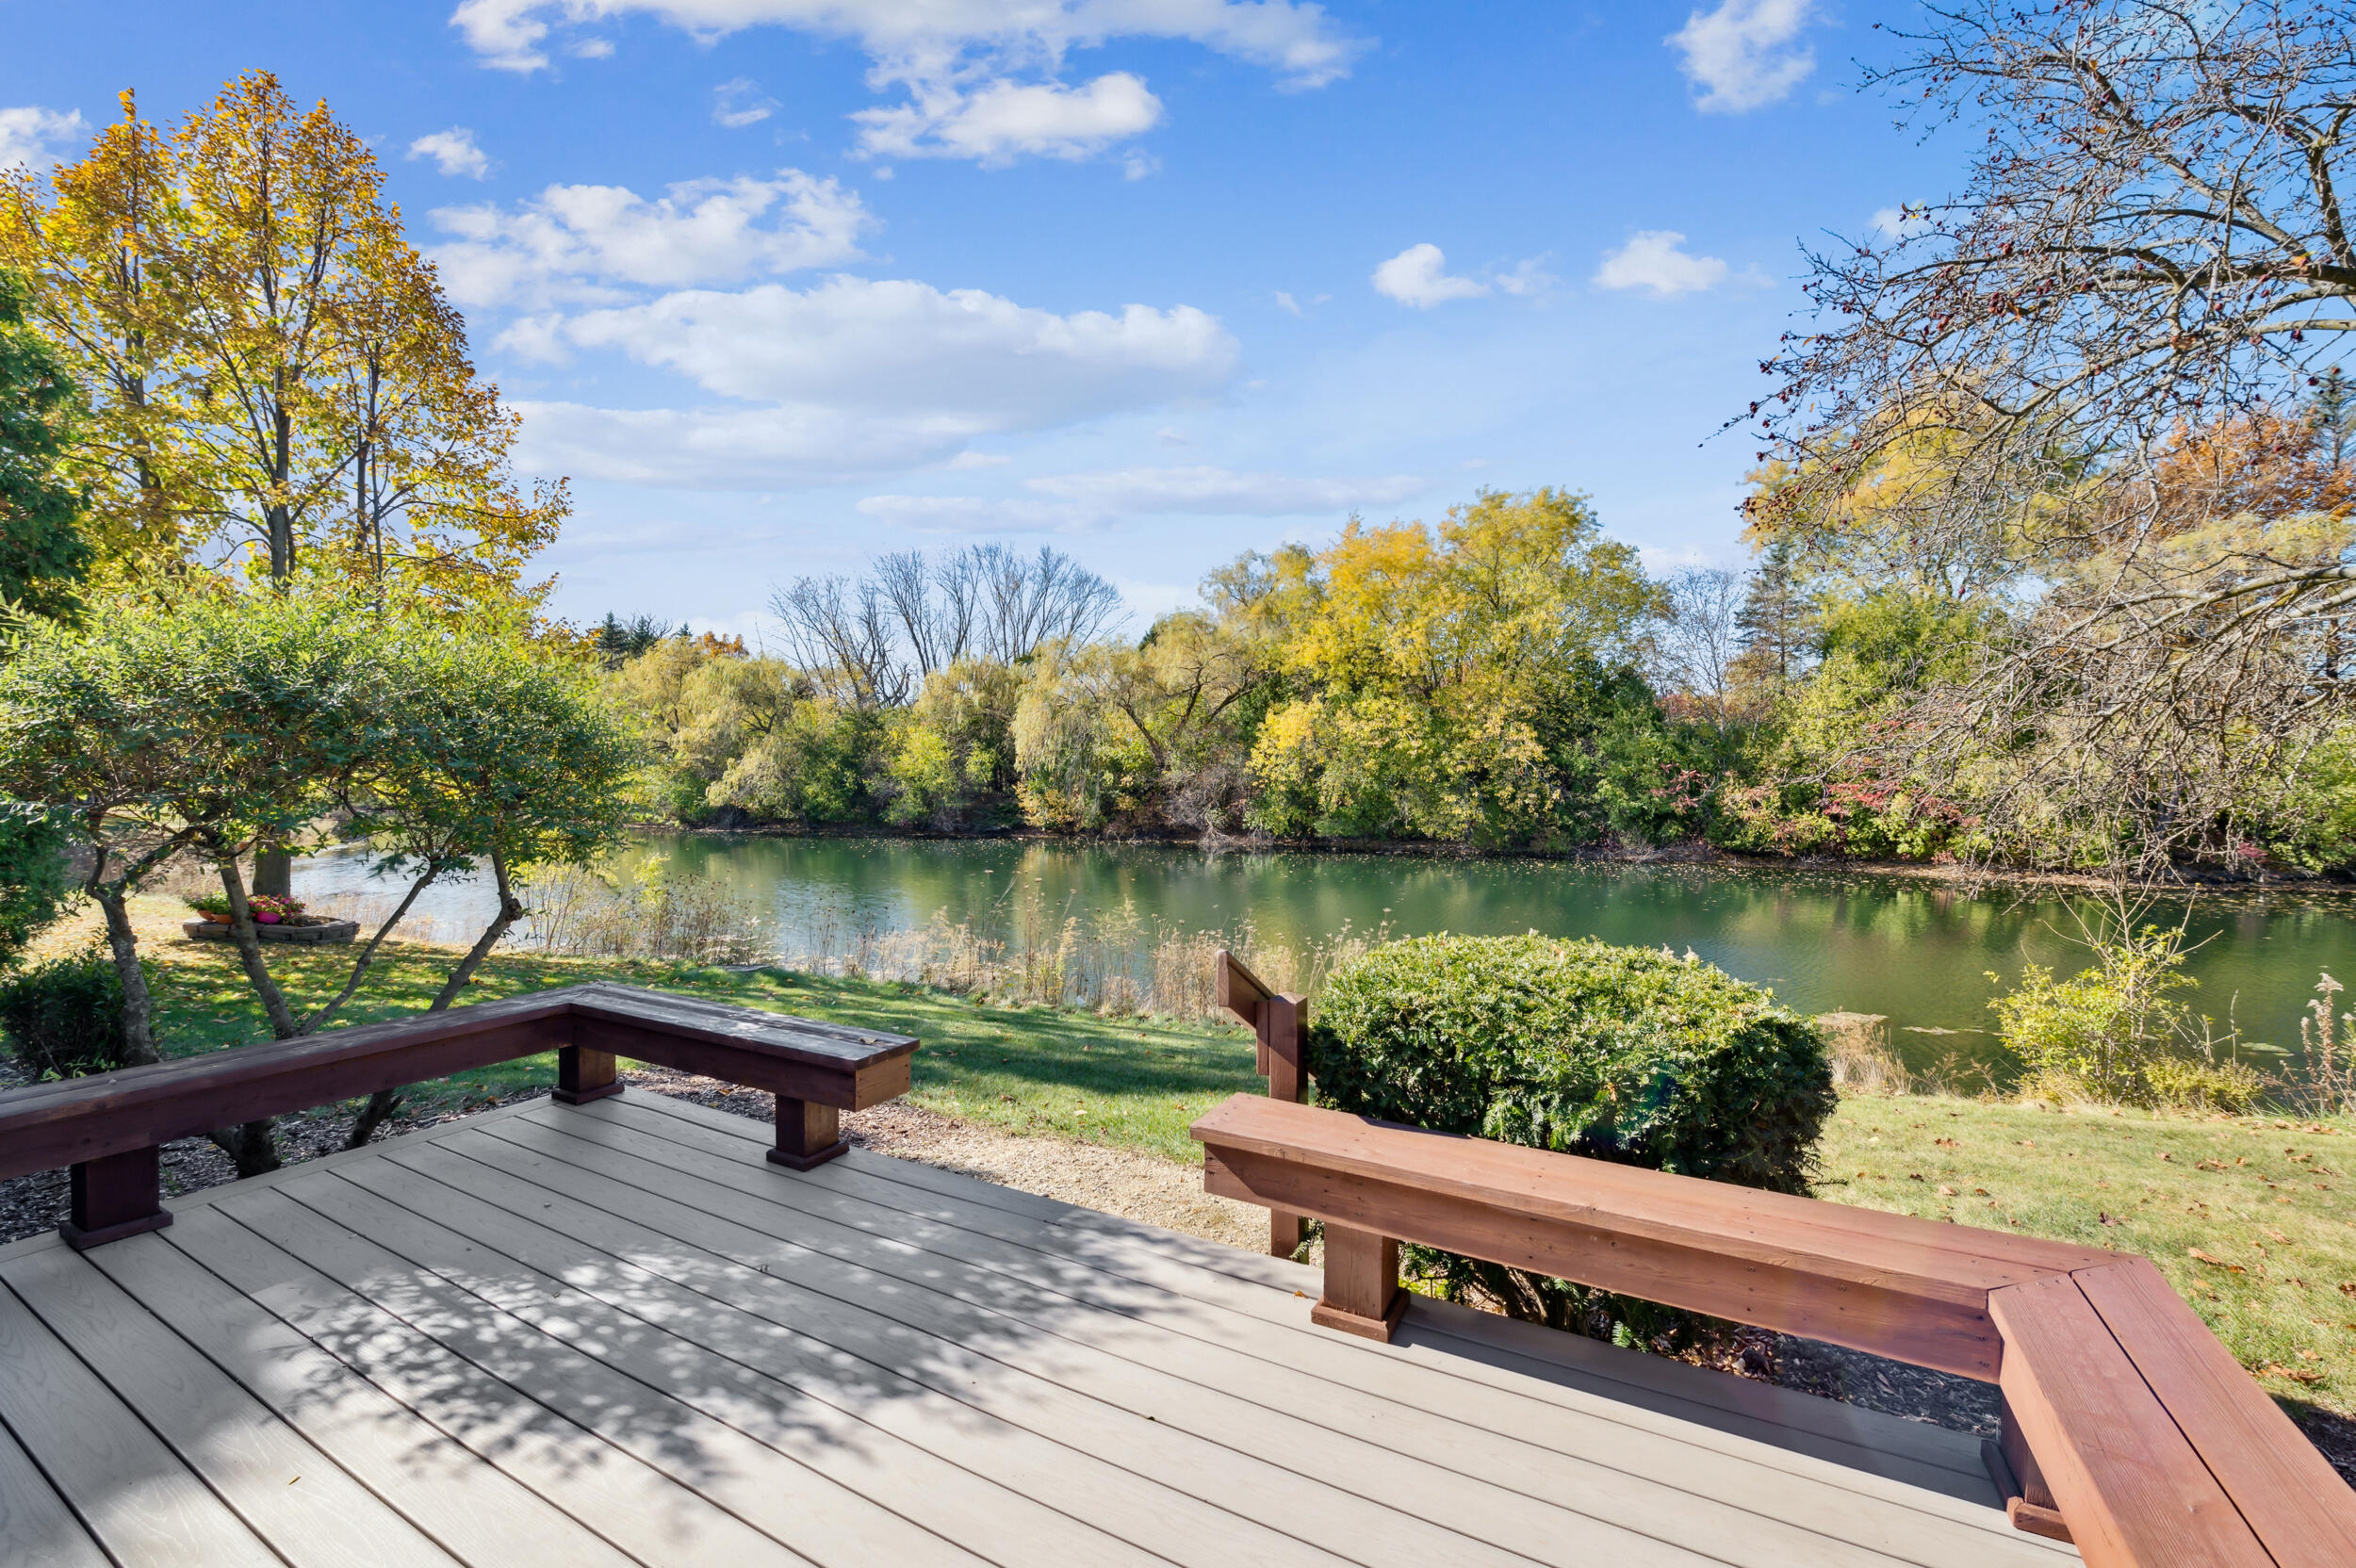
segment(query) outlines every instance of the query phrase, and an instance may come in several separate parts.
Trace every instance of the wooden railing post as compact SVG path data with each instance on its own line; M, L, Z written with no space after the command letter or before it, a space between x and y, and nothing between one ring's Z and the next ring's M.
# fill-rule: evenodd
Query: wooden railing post
M1302 1053L1305 998L1273 992L1229 952L1222 949L1217 956L1214 980L1217 1002L1255 1030L1255 1070L1268 1080L1270 1098L1299 1103L1307 1099L1307 1080ZM1270 1209L1269 1255L1289 1258L1300 1249L1305 1236L1306 1217L1286 1209Z
M566 1045L558 1051L558 1081L552 1096L559 1102L579 1105L621 1093L615 1056L611 1053Z
M69 1217L58 1229L66 1243L78 1250L172 1224L173 1216L160 1205L159 1147L150 1146L73 1165L70 1169Z

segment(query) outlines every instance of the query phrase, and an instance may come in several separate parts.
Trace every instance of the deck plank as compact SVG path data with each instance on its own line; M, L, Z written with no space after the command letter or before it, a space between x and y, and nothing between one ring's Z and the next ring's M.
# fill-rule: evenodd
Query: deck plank
M150 1234L98 1248L86 1255L118 1285L205 1353L256 1397L457 1557L477 1568L628 1568L633 1560L501 1469L479 1457L173 1247L162 1234Z
M338 1177L287 1186L286 1195L407 1256L460 1287L765 1446L795 1469L806 1467L871 1505L1003 1562L1138 1564L1161 1560L973 1474L708 1348L718 1305L683 1291L665 1318L633 1316L516 1257L516 1251L534 1251L566 1273L585 1277L580 1246L536 1226L490 1200L504 1184L483 1168L471 1191L462 1192L386 1162L364 1184ZM822 1560L888 1560L892 1549L910 1560L943 1552L941 1541L924 1542L898 1530L892 1542L794 1540ZM812 1516L862 1510L842 1495L819 1494L778 1502ZM774 1465L762 1472L761 1487L790 1494Z
M789 1438L817 1437L818 1460L882 1472L908 1508L967 1520L970 1544L990 1557L1001 1536L1011 1536L1016 1560L1121 1561L1114 1537L1170 1560L1210 1568L1237 1561L1332 1562L1337 1560L1259 1526L942 1394L891 1365L852 1355L794 1328L641 1267L631 1258L651 1255L698 1283L719 1277L736 1291L758 1298L778 1288L770 1277L696 1250L571 1197L499 1182L499 1173L444 1146L408 1148L355 1182L420 1212L434 1214L521 1263L581 1282L578 1289L602 1306L662 1324L797 1400ZM881 1464L872 1437L880 1430L933 1462L909 1474ZM972 1508L969 1471L1020 1499L1015 1507ZM496 1194L515 1206L512 1212L477 1194ZM764 1441L778 1417L762 1412ZM1072 1530L1073 1519L1095 1526L1084 1534Z
M1310 1476L1243 1453L1175 1424L1166 1412L1101 1399L1015 1364L1023 1341L1037 1336L1009 1318L939 1333L901 1321L903 1315L927 1318L932 1292L803 1250L704 1211L702 1191L692 1206L536 1151L455 1134L444 1142L503 1170L562 1184L549 1189L645 1227L654 1242L629 1261L850 1354L883 1364L1000 1418L1101 1456L1140 1477L1252 1519L1268 1520L1284 1533L1371 1568L1427 1568L1430 1563L1526 1563L1530 1560ZM717 1274L685 1249L737 1266L750 1284ZM1633 1538L1628 1562L1680 1561L1640 1555L1646 1543Z
M1115 1329L1114 1350L1242 1393L1276 1411L1304 1413L1344 1434L1373 1432L1401 1451L1493 1479L1521 1473L1529 1494L1592 1511L1617 1495L1624 1512L1605 1515L1642 1529L1674 1505L1682 1540L1700 1536L1713 1516L1746 1538L1764 1533L1767 1550L1792 1524L1856 1537L1860 1495L1903 1503L1931 1518L1892 1515L1887 1527L1856 1538L1907 1560L1973 1564L1997 1554L2027 1561L2045 1554L2005 1525L1975 1454L1972 1502L1934 1498L1831 1466L1730 1464L1708 1469L1707 1481L1662 1495L1657 1478L1691 1470L1694 1446L1688 1438L1500 1393L1496 1387L1433 1379L1385 1351L1358 1349L1354 1341L1292 1325L1170 1305L1164 1292L1106 1289L1104 1278L1062 1253L1045 1254L932 1221L915 1222L883 1200L850 1200L843 1188L873 1180L829 1171L794 1182L773 1180L747 1190L837 1226L832 1232L795 1230L792 1240L925 1283L977 1305L1015 1313L1055 1331L1070 1301L1017 1288L1011 1279L1136 1315L1141 1334ZM644 1144L632 1146L657 1167L725 1181L752 1146L731 1138L732 1129L686 1127L680 1153ZM600 1122L639 1132L651 1116L642 1108L568 1122L563 1113L507 1123L504 1135L525 1138L529 1126L581 1127L584 1142L607 1136L582 1124ZM1563 1456L1584 1459L1603 1471L1565 1479ZM934 1250L913 1271L902 1261L910 1246ZM1729 1458L1759 1457L1757 1445L1728 1443ZM1301 1318L1298 1299L1287 1293L1273 1298L1290 1317ZM1731 1517L1727 1506L1748 1500L1749 1519ZM995 1279L974 1273L974 1265L1011 1271ZM1429 1421L1433 1411L1454 1412L1453 1425ZM1365 1396L1369 1386L1382 1388L1388 1404Z
M1647 1472L1693 1467L1692 1450L1661 1442L1636 1455L1575 1454L1434 1415L1415 1400L1389 1400L1304 1375L1276 1359L1255 1359L1141 1319L1083 1309L1087 1304L880 1233L892 1228L872 1213L818 1219L800 1206L847 1203L812 1184L774 1180L743 1193L727 1185L744 1179L724 1154L653 1140L597 1118L512 1120L498 1131L510 1138L564 1136L562 1126L581 1129L572 1141L620 1152L635 1139L641 1186L693 1183L695 1205L776 1237L957 1298L969 1311L930 1325L949 1338L976 1331L971 1309L1008 1315L1044 1334L1019 1338L1006 1355L1038 1374L1248 1453L1407 1507L1429 1520L1546 1561L1562 1556L1564 1537L1608 1528L1738 1560L1980 1562L1999 1544L1987 1531L1919 1517L1878 1530L1855 1494L1816 1489L1787 1475L1761 1476L1731 1464L1710 1472L1706 1488L1678 1488ZM967 1232L956 1234L961 1254L1005 1246ZM1749 1484L1757 1506L1747 1511L1723 1499ZM1643 1433L1612 1433L1618 1448L1647 1446Z
M454 1560L254 1398L206 1358L138 1304L80 1254L61 1248L0 1266L0 1278L143 1419L211 1489L295 1568L447 1568Z
M223 1200L222 1209L294 1256L487 1373L712 1505L695 1514L713 1534L738 1534L751 1560L973 1565L979 1560L796 1464L774 1462L778 1456L737 1431L630 1376L618 1366L658 1348L624 1343L606 1345L594 1357L564 1345L395 1250L395 1243L422 1247L432 1242L396 1214L378 1212L364 1234L296 1200L294 1192L320 1184L289 1183L244 1200Z
M0 1422L0 1568L109 1568L107 1558L6 1426Z
M695 1494L490 1374L248 1229L217 1203L182 1216L169 1233L171 1242L479 1456L500 1468L647 1568L701 1560L742 1568L776 1564L810 1568L806 1560L706 1503Z
M111 1557L125 1563L278 1564L280 1560L38 1317L8 1287L0 1284L0 1418Z

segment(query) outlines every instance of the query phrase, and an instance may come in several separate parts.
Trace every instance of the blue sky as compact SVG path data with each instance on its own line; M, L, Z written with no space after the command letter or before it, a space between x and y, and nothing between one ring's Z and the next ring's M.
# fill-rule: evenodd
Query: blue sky
M1754 447L1711 432L1766 384L1756 368L1799 307L1800 242L1854 234L1952 186L1960 139L1920 144L1851 86L1881 10L1827 0L1706 0L1699 6L1249 0L466 0L463 5L109 3L102 27L83 7L1 0L0 161L69 155L132 87L150 116L174 121L244 69L272 69L299 99L324 97L384 157L410 228L467 315L477 361L526 416L523 467L573 478L578 511L548 563L562 575L555 609L579 621L614 610L755 630L771 585L803 572L853 571L878 551L993 538L1062 547L1121 586L1141 617L1189 598L1202 574L1245 549L1330 537L1349 514L1434 518L1481 486L1580 489L1654 566L1741 561L1735 508Z

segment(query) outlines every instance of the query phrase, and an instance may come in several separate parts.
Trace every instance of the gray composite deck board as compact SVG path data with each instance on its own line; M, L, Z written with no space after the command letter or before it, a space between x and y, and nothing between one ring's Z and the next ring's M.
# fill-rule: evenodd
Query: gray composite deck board
M1971 1439L1419 1300L1396 1343L1380 1347L1308 1327L1314 1271L864 1152L800 1175L766 1163L766 1125L659 1097L629 1095L581 1107L515 1106L176 1201L174 1226L79 1255L46 1240L0 1249L0 1563L407 1563L1113 1565L1582 1563L2057 1568L2076 1554L2007 1527Z

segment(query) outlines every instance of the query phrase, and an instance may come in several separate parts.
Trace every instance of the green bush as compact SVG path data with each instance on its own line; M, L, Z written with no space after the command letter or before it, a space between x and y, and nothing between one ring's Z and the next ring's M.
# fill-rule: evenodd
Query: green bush
M66 827L51 814L40 808L0 799L0 967L14 959L40 930L56 919L73 891L66 856L68 842Z
M0 982L0 1033L22 1067L34 1081L78 1076L111 1070L124 1065L125 1042L123 1027L123 987L110 956L101 948L33 965Z
M1707 965L1652 951L1532 936L1499 939L1434 937L1384 944L1336 972L1320 996L1307 1038L1307 1058L1318 1102L1356 1114L1782 1192L1807 1191L1816 1136L1837 1102L1827 1056L1813 1023L1778 1004L1770 993ZM1408 1268L1453 1299L1470 1288L1489 1295L1511 1315L1634 1344L1681 1338L1693 1322L1683 1315L1444 1253L1410 1248Z

